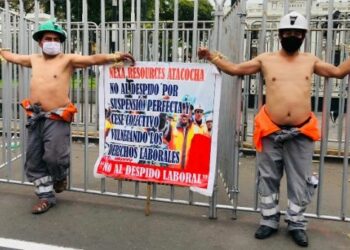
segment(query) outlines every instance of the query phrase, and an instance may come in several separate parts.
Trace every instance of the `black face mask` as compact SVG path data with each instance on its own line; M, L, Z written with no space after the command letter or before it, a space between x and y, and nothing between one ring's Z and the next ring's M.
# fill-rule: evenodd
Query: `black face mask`
M282 37L281 40L281 44L283 49L287 52L291 54L297 51L298 51L301 46L303 42L303 39L298 38L294 36L289 36L291 37L285 37L287 38Z

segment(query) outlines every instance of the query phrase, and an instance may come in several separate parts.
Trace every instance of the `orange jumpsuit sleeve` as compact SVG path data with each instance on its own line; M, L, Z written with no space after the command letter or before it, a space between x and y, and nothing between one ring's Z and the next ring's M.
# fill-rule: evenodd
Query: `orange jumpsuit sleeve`
M273 123L267 114L265 110L265 105L264 105L255 117L254 122L254 127L253 140L257 151L260 152L262 151L262 138L271 134L281 129L277 126L277 125Z
M301 133L307 136L313 140L316 141L320 139L320 130L319 132L317 117L313 114L315 113L311 113L311 116L309 122L304 125L300 128L299 129Z
M69 103L67 106L53 110L49 112L45 112L47 113L47 118L55 120L62 120L68 122L72 122L74 117L74 115L77 111L77 109L74 105L73 103ZM30 99L25 99L21 102L21 106L25 109L27 116L32 116L33 114L32 106L29 100Z
M254 129L253 140L257 151L260 152L262 151L262 138L280 130L280 129L276 124L272 122L265 110L265 104L259 112L255 117L254 122ZM305 124L302 127L298 128L301 133L315 141L320 140L320 134L317 123L317 117L311 112L309 121Z

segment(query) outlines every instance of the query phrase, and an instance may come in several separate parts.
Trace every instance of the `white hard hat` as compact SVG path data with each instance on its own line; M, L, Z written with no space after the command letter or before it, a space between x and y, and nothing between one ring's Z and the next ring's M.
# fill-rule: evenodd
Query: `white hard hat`
M308 23L305 17L299 13L295 11L292 11L292 12L282 17L279 26L278 30L285 29L295 29L308 30Z
M203 105L197 104L194 106L194 112L196 110L200 110L204 111L203 107L201 106Z
M205 122L213 121L213 117L212 114L211 114L207 116L205 120L207 121Z

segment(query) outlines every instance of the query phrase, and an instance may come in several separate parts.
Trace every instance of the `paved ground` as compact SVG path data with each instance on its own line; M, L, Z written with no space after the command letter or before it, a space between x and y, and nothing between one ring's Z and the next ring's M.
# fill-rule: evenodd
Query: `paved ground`
M231 213L227 210L219 210L217 220L211 220L207 218L207 208L152 202L152 212L150 216L144 216L144 201L140 201L72 192L66 192L59 195L59 203L47 213L37 216L29 214L30 206L33 202L32 187L1 183L0 188L0 237L25 240L81 249L196 249L296 249L297 247L292 241L286 231L285 224L281 226L279 233L269 239L263 241L254 239L253 235L259 218L258 214L246 212L239 212L237 220L231 220ZM350 241L350 223L311 219L309 234L311 243L309 249L349 249Z
M58 195L58 204L47 213L40 215L33 215L29 212L35 200L32 186L28 186L4 183L0 183L0 250L9 249L38 249L31 247L23 248L4 244L5 238L48 244L79 249L93 250L116 249L199 249L203 250L220 249L282 249L286 250L298 248L287 233L285 223L281 223L279 233L266 240L256 240L253 236L258 224L260 216L256 213L239 211L237 220L232 220L232 212L228 210L219 210L217 220L208 219L208 208L157 202L151 202L151 216L144 215L145 201L81 193L68 191ZM309 229L310 245L309 249L349 249L350 243L350 222L345 222L315 219L310 219ZM328 215L339 216L341 201L342 161L326 161L321 211L321 215ZM84 188L84 177L87 181L87 188L96 190L100 189L100 181L92 177L92 167L97 156L98 146L92 143L87 148L87 164L91 169L84 170L84 145L74 141L72 149L72 175L71 183L73 188ZM243 155L240 161L239 180L240 192L238 206L243 207L253 207L254 200L255 157L251 155ZM10 174L12 179L20 181L22 177L22 163L20 158L12 162L11 170L6 166L0 168L0 178L6 178ZM218 204L230 204L223 186L219 183ZM188 199L188 189L180 188L175 191L175 199ZM106 185L106 191L116 192L117 188L116 180L107 180ZM123 183L123 192L131 194L135 193L134 183ZM286 201L284 179L281 186L281 209L285 209ZM169 197L169 186L158 187L158 195L162 197ZM316 198L306 212L314 214L316 210ZM145 195L145 185L141 185L137 188L140 195ZM208 201L206 197L195 195L195 200L202 201ZM350 199L348 196L347 207L347 218L350 214ZM319 165L315 160L313 170L317 173ZM19 152L14 150L12 157Z

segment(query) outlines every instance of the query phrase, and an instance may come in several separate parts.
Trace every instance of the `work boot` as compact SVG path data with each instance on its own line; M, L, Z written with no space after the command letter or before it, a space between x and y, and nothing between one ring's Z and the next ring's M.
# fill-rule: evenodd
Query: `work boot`
M293 229L295 230L291 230L290 233L292 237L296 244L300 245L298 246L307 247L308 245L308 237L305 230L299 229Z
M64 180L56 181L54 184L54 189L56 193L60 193L67 189L67 178L62 179Z
M263 225L262 225L257 229L257 231L255 233L255 238L260 239L264 239L269 237L276 232L277 232L277 229L267 226Z

